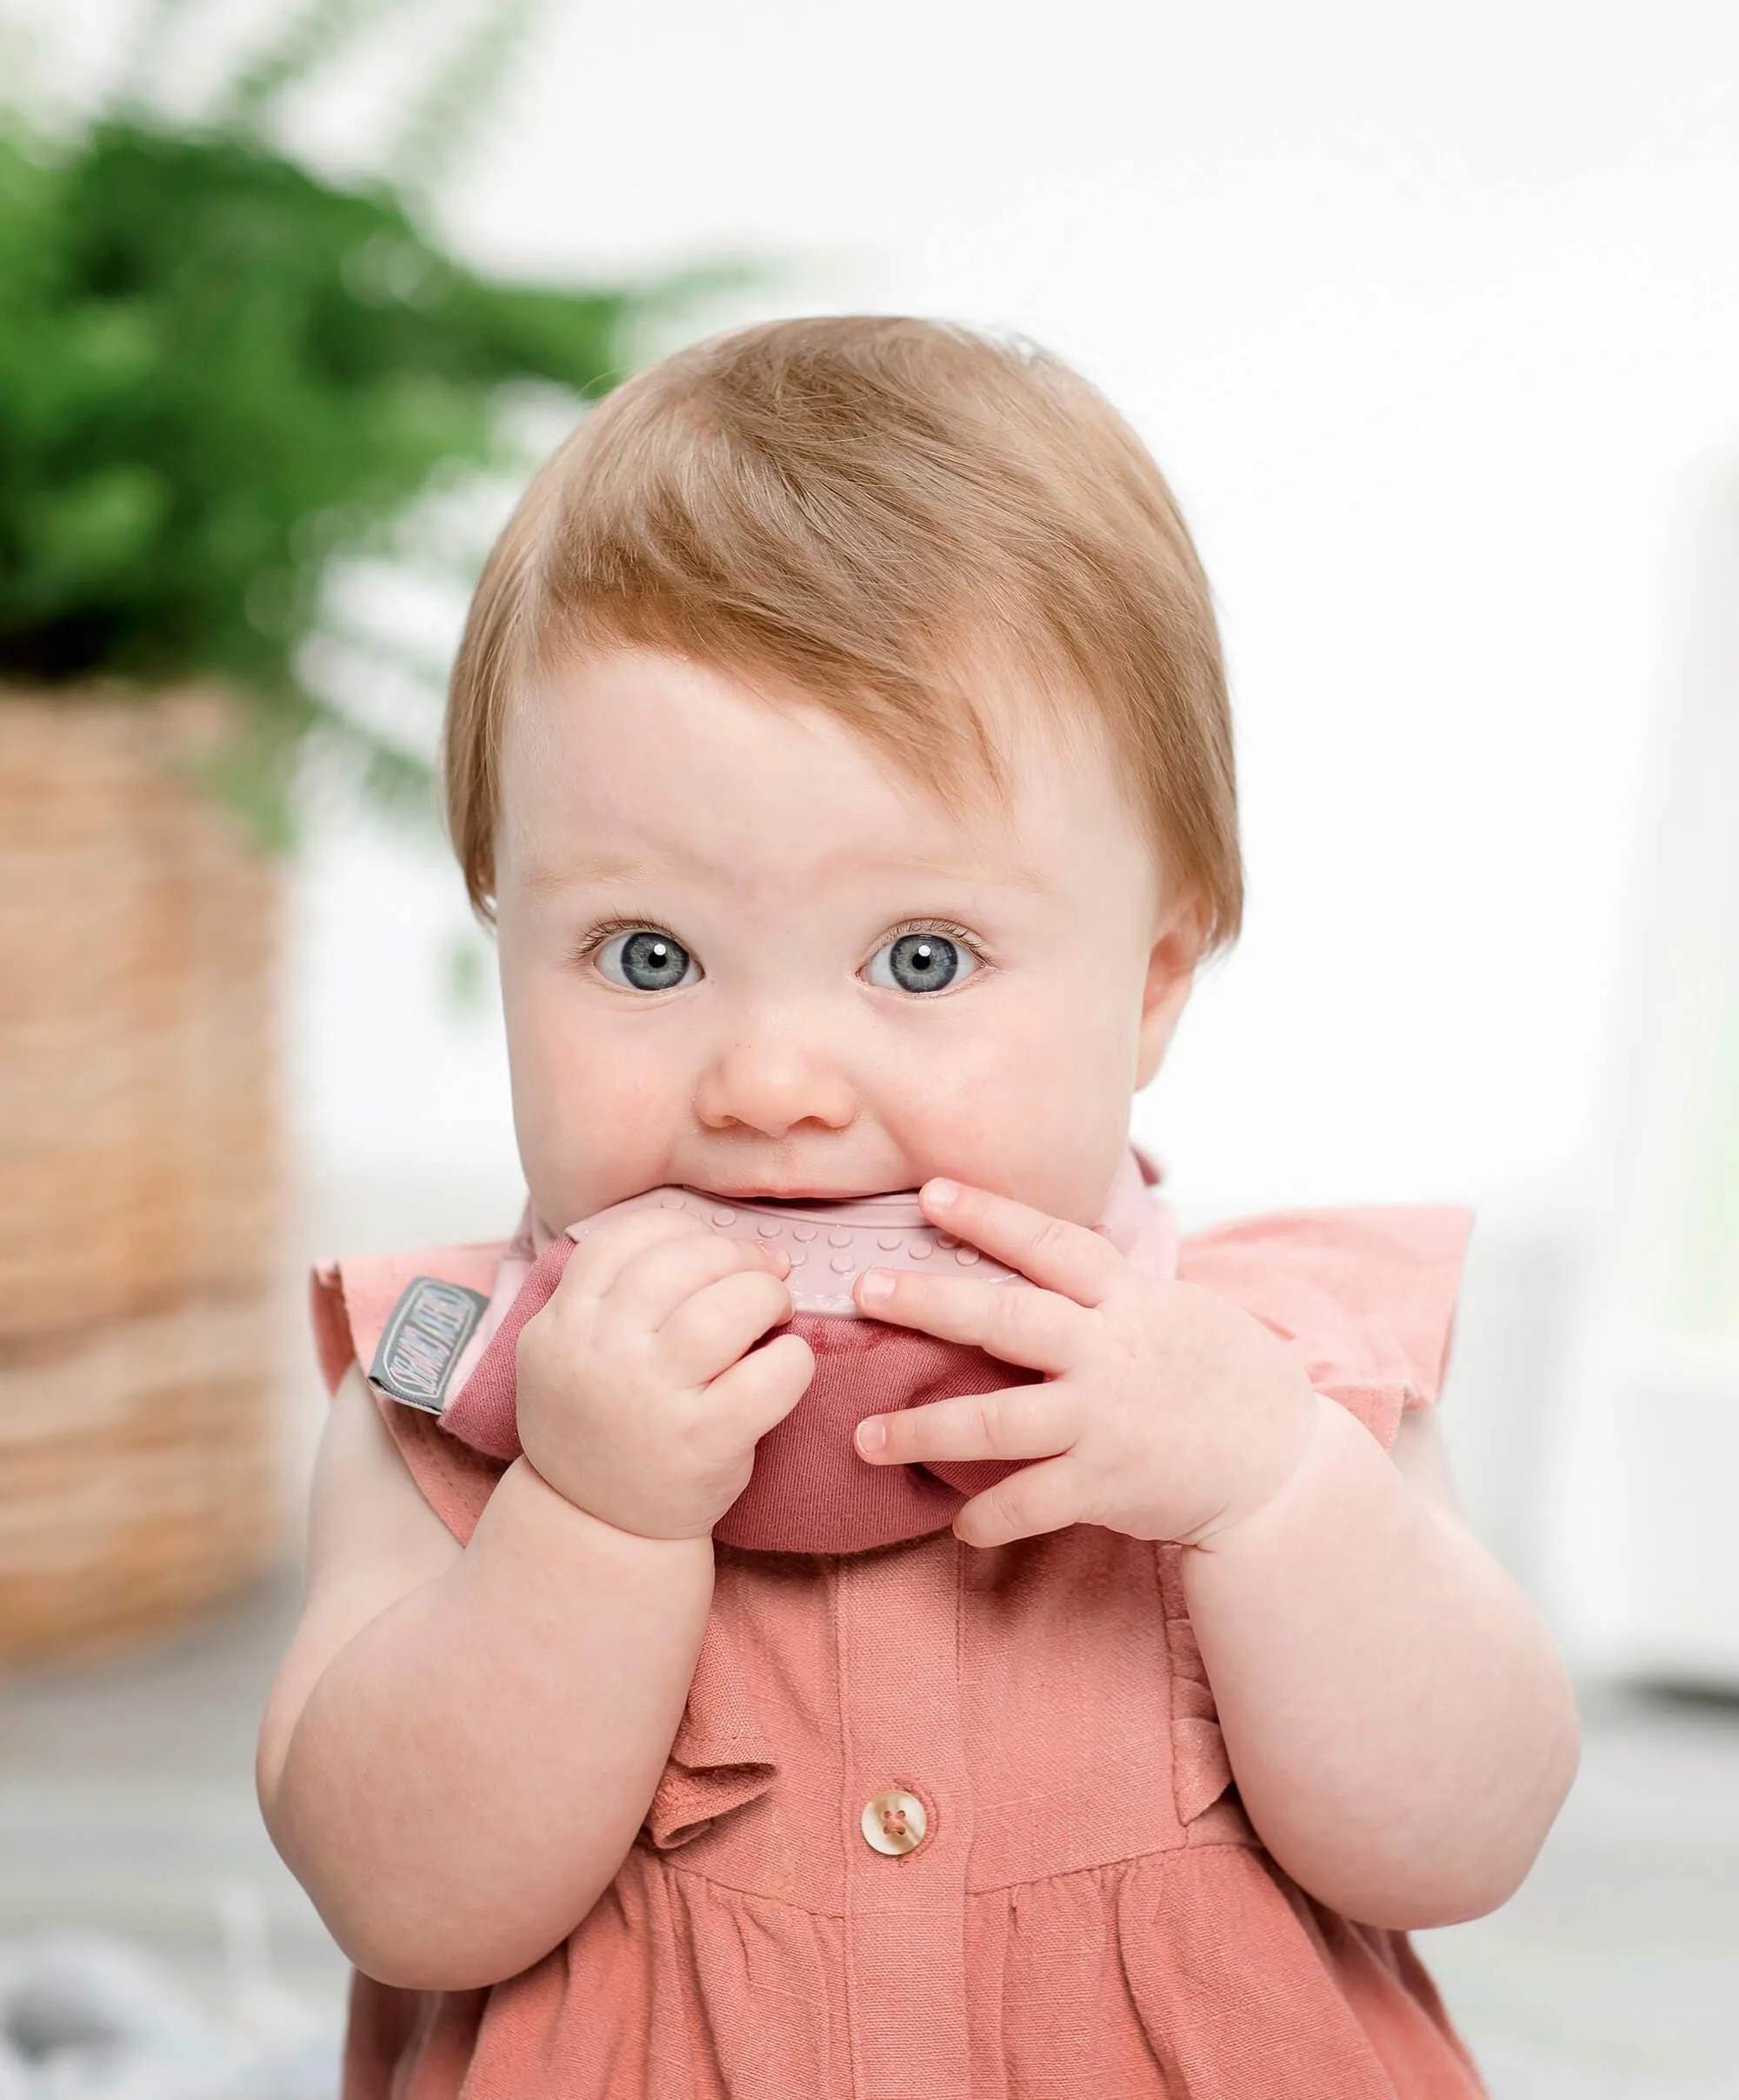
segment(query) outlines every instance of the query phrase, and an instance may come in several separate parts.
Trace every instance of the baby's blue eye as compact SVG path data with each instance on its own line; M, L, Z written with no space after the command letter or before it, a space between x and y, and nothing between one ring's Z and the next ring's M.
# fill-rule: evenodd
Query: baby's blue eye
M650 929L637 929L608 940L596 953L600 971L612 982L639 991L661 991L699 981L701 971L688 950L670 935Z
M883 987L916 994L939 992L963 981L978 968L977 958L963 945L936 931L921 930L900 935L879 950L869 966L870 982Z

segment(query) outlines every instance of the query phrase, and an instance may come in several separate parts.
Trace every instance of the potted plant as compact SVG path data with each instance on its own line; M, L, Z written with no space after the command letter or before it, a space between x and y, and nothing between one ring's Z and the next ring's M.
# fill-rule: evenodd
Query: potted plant
M265 129L276 97L323 57L345 10L314 4L234 81L219 117L193 126L126 103L55 141L16 121L0 133L0 1661L88 1650L173 1620L249 1577L273 1551L270 1281L280 1185L273 989L278 958L277 850L289 839L296 765L311 740L345 750L377 790L426 784L427 764L323 696L305 673L333 563L375 543L439 474L499 459L502 390L525 381L594 397L623 370L629 325L674 289L579 290L491 282L443 250L398 184L328 181L273 143ZM410 133L427 137L450 77Z

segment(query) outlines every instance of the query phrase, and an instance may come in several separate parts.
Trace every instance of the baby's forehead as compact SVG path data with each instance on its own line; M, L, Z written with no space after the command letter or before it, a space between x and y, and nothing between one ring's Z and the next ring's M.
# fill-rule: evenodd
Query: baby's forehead
M1083 834L1136 823L1108 752L1066 710L1003 680L963 697L950 737L877 737L872 719L741 671L638 650L583 657L523 697L503 758L503 842L526 879L625 885L657 870L688 880L814 883L927 876L1037 888L1083 845Z

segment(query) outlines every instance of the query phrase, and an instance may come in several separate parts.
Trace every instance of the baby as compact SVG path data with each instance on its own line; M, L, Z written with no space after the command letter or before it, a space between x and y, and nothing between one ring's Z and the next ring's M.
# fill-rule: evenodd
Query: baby
M1209 592L1166 484L1132 431L1089 385L1046 355L914 320L836 318L754 328L670 357L606 400L540 473L490 560L456 668L444 750L451 829L475 904L496 923L528 1219L517 1240L343 1265L316 1278L316 1318L334 1401L314 1483L305 1610L263 1719L258 1783L271 1835L355 1965L345 2099L971 2100L1042 2091L1226 2100L1478 2094L1480 2082L1404 1935L1500 1904L1524 1876L1573 1775L1576 1723L1565 1677L1530 1607L1459 1521L1431 1410L1446 1356L1466 1218L1445 1210L1290 1213L1178 1240L1127 1137L1132 1096L1156 1075L1203 959L1236 932L1242 897L1229 724Z

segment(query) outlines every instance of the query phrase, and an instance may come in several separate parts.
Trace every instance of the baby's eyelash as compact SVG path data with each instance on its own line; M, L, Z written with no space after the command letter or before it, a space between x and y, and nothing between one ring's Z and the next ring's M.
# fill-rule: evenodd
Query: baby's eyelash
M572 952L572 961L578 965L593 958L610 940L622 935L643 930L663 934L673 940L677 938L667 930L644 919L616 917L604 920L593 926L578 942Z
M952 922L937 918L919 918L902 922L888 929L877 948L911 934L933 933L945 937L966 950L982 966L989 967L992 960L980 939L968 930Z

